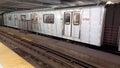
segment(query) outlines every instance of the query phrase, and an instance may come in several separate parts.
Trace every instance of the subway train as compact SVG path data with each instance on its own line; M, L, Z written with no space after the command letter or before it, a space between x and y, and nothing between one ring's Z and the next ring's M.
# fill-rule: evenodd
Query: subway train
M76 7L59 9L53 9L41 10L37 9L20 11L16 11L8 13L6 13L2 16L4 16L4 25L7 26L19 29L35 32L39 33L56 37L67 39L71 40L88 44L90 44L90 46L99 46L97 47L104 46L114 46L118 48L118 51L120 51L120 35L119 37L120 31L120 3L116 3L118 4L99 5L96 5Z

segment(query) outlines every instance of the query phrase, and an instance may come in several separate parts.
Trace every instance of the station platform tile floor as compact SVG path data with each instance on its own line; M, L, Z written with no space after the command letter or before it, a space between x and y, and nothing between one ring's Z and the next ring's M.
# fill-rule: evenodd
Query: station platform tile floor
M35 67L23 59L23 58L18 55L13 51L6 46L2 43L0 41L0 68L35 68Z

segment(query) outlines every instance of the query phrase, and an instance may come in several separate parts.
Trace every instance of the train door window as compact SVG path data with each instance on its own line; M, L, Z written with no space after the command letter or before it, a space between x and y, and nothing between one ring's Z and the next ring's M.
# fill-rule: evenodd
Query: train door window
M38 21L38 17L37 14L34 14L35 18L34 16L34 21L37 22Z
M35 19L34 18L32 13L31 16L31 20Z
M14 15L15 22L16 21L18 20L18 16L16 15Z
M32 14L31 15L31 19L36 22L38 21L38 17L36 13Z
M80 14L78 13L74 13L74 20L73 21L74 25L79 25L80 19Z
M46 23L54 23L54 14L44 14L43 17L43 22Z
M14 19L15 25L15 27L18 19L16 15L14 15Z
M21 20L24 21L25 21L26 17L25 15L21 15Z
M12 17L10 16L9 15L8 20L12 20Z
M64 20L66 25L69 25L70 23L70 13L66 13L65 11L64 16Z

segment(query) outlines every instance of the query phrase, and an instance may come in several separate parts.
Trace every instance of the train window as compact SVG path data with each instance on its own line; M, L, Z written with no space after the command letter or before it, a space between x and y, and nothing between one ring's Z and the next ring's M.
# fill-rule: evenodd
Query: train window
M19 19L18 18L17 15L14 15L14 19L15 21Z
M54 14L44 14L43 17L43 22L46 23L54 23Z
M12 17L10 16L9 15L8 20L12 20Z
M26 16L25 15L21 15L21 19L23 22L26 18Z
M80 19L80 14L78 13L74 13L74 21L73 19L74 25L79 25Z
M38 17L36 13L32 14L31 15L31 20L35 21L36 23L38 21Z
M70 23L70 13L65 13L64 16L64 20L66 25L69 25Z

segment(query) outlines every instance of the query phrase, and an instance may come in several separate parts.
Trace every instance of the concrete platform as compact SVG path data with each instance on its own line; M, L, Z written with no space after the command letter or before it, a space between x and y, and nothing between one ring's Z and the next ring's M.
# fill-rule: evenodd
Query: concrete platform
M0 68L34 68L34 66L33 66L29 63L26 61L21 57L14 52L10 49L0 42Z

